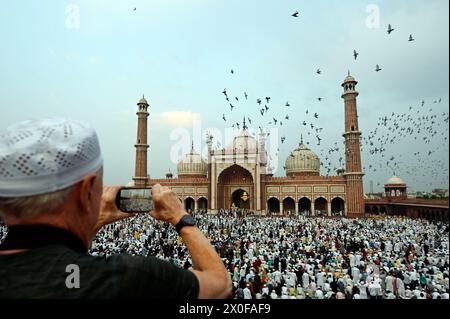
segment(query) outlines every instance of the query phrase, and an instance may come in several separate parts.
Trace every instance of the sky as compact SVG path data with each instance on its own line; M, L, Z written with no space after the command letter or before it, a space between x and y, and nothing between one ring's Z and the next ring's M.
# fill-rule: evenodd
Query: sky
M427 103L420 112L438 115L436 129L441 133L426 144L410 138L400 140L386 149L386 156L399 158L395 172L415 191L448 188L448 138L448 124L442 120L449 104L449 2L445 0L333 1L255 0L148 0L10 1L0 0L0 129L25 119L45 117L64 117L90 122L98 131L105 162L105 183L123 185L130 181L134 173L137 101L144 95L149 102L149 173L152 178L162 178L168 170L175 172L178 158L188 151L193 137L196 150L205 154L204 132L213 127L225 136L225 130L245 116L253 119L251 128L277 129L278 137L286 137L286 142L272 141L279 154L272 154L275 175L284 176L283 162L298 145L302 133L312 150L323 157L334 142L343 143L344 109L341 84L349 71L358 81L358 105L360 128L364 137L376 128L379 118L418 109L422 100ZM395 171L363 148L362 159L364 167L379 165L377 171L366 170L365 188L368 192L371 180L377 192ZM301 127L302 121L313 121L304 113L307 109L320 115L314 123L323 128L321 145ZM271 96L270 113L261 116L255 100ZM232 113L222 92L225 87L232 100L236 95L240 99ZM282 127L269 124L273 116L282 120L287 113L291 117ZM390 36L386 31L389 23L396 29ZM356 62L352 55L355 48L360 54ZM337 153L331 166L339 166ZM407 42L410 34L414 34L415 42ZM290 15L297 11L301 12L298 19ZM375 73L377 63L384 70ZM284 106L287 100L292 106L288 109ZM230 142L222 139L221 146ZM221 120L224 113L228 122ZM250 96L246 101L244 91ZM183 149L177 149L182 141ZM320 67L322 74L315 73Z

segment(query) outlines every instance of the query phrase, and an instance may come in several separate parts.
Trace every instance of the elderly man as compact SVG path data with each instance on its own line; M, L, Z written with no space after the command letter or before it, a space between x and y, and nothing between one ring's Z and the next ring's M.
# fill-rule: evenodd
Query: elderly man
M192 271L182 269L153 257L135 257L124 255L114 255L108 258L90 256L87 252L96 234L103 226L130 216L116 209L115 199L120 187L103 187L102 180L103 163L97 136L94 130L85 123L60 119L46 119L25 122L12 126L0 135L0 213L9 230L7 237L0 246L0 298L157 298L162 299L225 298L231 294L231 279L217 253L183 208L175 194L167 188L157 185L153 187L154 210L150 213L153 218L175 226L189 250L194 266Z

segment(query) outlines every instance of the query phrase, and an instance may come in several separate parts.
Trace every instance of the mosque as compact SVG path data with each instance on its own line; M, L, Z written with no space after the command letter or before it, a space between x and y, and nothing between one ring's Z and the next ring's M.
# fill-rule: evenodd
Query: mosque
M345 114L345 130L343 134L345 145L346 167L338 170L335 176L320 176L320 158L301 141L299 145L287 158L285 164L286 177L274 177L268 165L265 133L260 132L258 140L250 134L244 121L243 130L235 137L232 144L222 149L213 149L213 136L207 137L208 155L206 160L192 147L190 152L177 164L177 177L168 172L165 179L149 179L147 169L147 155L149 146L147 140L148 103L144 97L138 103L138 122L135 171L133 182L135 188L150 187L157 183L171 188L183 202L187 210L205 209L210 213L216 213L221 209L239 208L248 210L260 215L271 214L303 213L308 216L331 216L336 215L354 218L364 215L364 208L363 176L360 149L360 140L361 132L358 125L357 98L359 94L356 88L358 82L349 74L342 85Z

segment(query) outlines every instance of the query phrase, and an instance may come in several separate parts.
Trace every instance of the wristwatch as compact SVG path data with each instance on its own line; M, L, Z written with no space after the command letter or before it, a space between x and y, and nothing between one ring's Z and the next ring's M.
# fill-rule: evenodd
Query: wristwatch
M181 219L176 225L176 230L179 235L181 230L181 229L186 226L196 226L196 222L195 218L190 215L186 215L181 218Z

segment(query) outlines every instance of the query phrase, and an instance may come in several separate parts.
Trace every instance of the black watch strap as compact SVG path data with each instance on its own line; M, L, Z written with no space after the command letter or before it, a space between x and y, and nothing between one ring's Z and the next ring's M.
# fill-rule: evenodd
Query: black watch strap
M186 227L187 226L196 226L196 222L195 218L190 215L184 215L176 225L175 227L178 234L180 234L182 228Z

